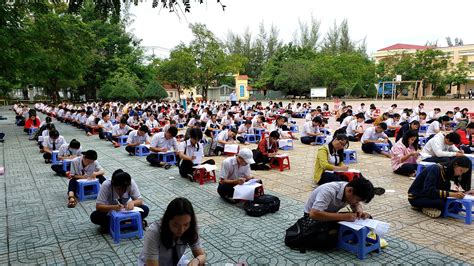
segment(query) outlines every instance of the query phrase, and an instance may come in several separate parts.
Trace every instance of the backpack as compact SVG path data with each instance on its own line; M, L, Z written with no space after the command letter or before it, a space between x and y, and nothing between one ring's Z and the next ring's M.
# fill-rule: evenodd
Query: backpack
M245 211L247 215L254 217L259 217L265 214L270 213L274 213L278 211L280 206L280 201L278 197L270 195L266 194L268 195L262 195L254 199L254 201L249 201L245 203L244 208Z
M203 150L204 156L215 156L215 150L217 146L217 140L213 139L215 138L211 138L205 142L203 146L204 146Z
M305 253L308 249L312 250L331 249L337 246L338 234L329 235L329 229L328 222L317 221L312 219L308 217L302 217L293 225L286 230L285 239L285 245L293 249L299 250L301 253Z

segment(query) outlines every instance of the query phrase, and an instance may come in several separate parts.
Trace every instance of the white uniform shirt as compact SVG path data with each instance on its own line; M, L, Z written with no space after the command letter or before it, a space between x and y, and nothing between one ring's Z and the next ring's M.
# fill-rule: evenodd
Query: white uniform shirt
M193 160L193 164L197 165L201 164L201 161L204 155L203 148L202 144L198 142L195 147L191 142L192 141L188 140L183 142L182 141L179 145L178 150L179 151L186 155L190 157L195 156L195 159Z
M150 137L146 134L142 136L138 135L138 130L134 130L130 132L127 139L127 143L130 144L140 143L141 144L145 143L146 141L150 141Z
M231 157L227 158L222 162L221 166L220 177L222 179L235 180L242 177L247 177L251 176L251 174L250 165L248 164L244 166L240 166L238 165L236 156Z
M103 131L106 132L112 132L113 125L111 121L110 120L106 122L104 120L100 120L98 124L98 125L103 127Z
M44 137L43 144L44 147L48 147L51 151L54 150L58 150L63 144L67 144L63 136L60 135L57 139L53 141L48 135L48 137ZM53 146L53 142L54 144L54 149Z
M165 136L165 132L160 132L156 134L155 134L152 139L150 145L150 147L161 148L166 148L169 150L174 149L176 152L178 149L178 144L176 138L166 139ZM154 153L156 152L151 152Z
M375 127L370 127L365 130L361 139L362 144L363 143L367 140L377 140L381 138L387 138L387 136L384 132L378 133L375 131Z
M427 142L420 153L422 160L432 157L454 157L459 150L455 145L446 145L445 142L445 135L442 133L438 133L432 138Z
M319 126L313 126L313 122L312 121L308 121L307 123L306 121L301 132L301 137L304 137L309 136L308 133L314 133L312 134L320 133L320 131Z

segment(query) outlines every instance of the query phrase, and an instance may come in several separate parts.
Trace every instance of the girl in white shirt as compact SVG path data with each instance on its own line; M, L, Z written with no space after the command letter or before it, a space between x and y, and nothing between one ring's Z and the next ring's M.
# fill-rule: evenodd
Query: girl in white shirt
M203 136L202 131L198 128L192 128L189 133L189 139L181 143L178 148L178 154L180 161L178 165L180 174L182 177L190 179L190 181L194 181L193 175L194 169L193 167L201 164L202 158L204 157L204 150L203 146L200 142ZM215 165L215 161L211 159L206 161L202 164L206 164Z

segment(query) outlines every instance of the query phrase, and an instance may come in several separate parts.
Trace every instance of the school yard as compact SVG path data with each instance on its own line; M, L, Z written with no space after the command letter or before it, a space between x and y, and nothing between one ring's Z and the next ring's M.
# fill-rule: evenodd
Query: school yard
M366 208L374 218L391 223L390 233L385 237L390 245L379 254L374 253L362 262L354 255L341 250L335 250L325 253L313 251L302 253L288 249L283 242L285 230L303 215L303 207L312 189L311 183L314 160L318 146L306 146L296 141L294 150L284 152L290 154L291 170L280 171L276 170L255 172L255 176L263 180L266 193L280 197L281 205L279 212L256 218L246 216L241 207L228 205L218 198L215 183L197 184L180 177L176 167L166 170L149 166L144 157L131 157L121 148L116 148L96 136L88 137L81 131L68 125L55 122L60 133L69 141L74 138L80 141L84 150L95 149L99 155L98 161L104 167L109 178L114 170L121 168L130 173L137 183L146 203L150 208L149 222L160 219L168 203L175 197L182 196L190 199L197 213L201 236L209 265L244 262L250 265L261 264L277 265L294 264L388 263L393 264L468 264L474 262L474 225L465 225L463 221L451 219L432 219L410 208L407 199L407 191L411 181L408 177L398 176L392 173L389 159L379 156L362 154L359 143L351 143L350 149L358 150L358 163L349 166L359 170L375 184L388 190L383 196L376 196ZM136 264L143 240L135 239L122 240L115 245L110 235L100 234L98 227L90 223L89 216L96 206L94 201L80 202L75 209L68 209L66 205L67 178L54 175L49 165L45 164L34 141L30 141L20 127L14 125L14 113L6 107L0 107L0 114L9 119L0 121L0 131L6 132L6 142L0 144L0 165L5 165L5 174L0 176L0 264ZM438 106L443 112L456 106L474 109L473 101L423 101L427 112ZM399 107L411 107L411 101L398 102ZM347 102L357 109L359 102ZM392 102L384 101L382 111ZM215 157L218 167L223 158ZM368 107L372 101L364 101ZM303 120L299 119L297 124L302 125ZM336 125L331 119L332 129ZM378 101L377 107L383 105Z

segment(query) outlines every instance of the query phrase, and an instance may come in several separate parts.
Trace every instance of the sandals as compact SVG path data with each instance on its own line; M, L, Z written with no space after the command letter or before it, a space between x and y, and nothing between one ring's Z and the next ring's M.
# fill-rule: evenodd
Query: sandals
M75 207L77 204L77 200L75 196L69 196L68 198L68 202L67 207L70 208L75 208ZM73 201L71 201L71 198L75 200Z
M166 164L162 167L167 170L171 168L172 165L170 164Z
M374 190L374 194L379 196L384 194L385 193L385 189L381 187L375 187Z

